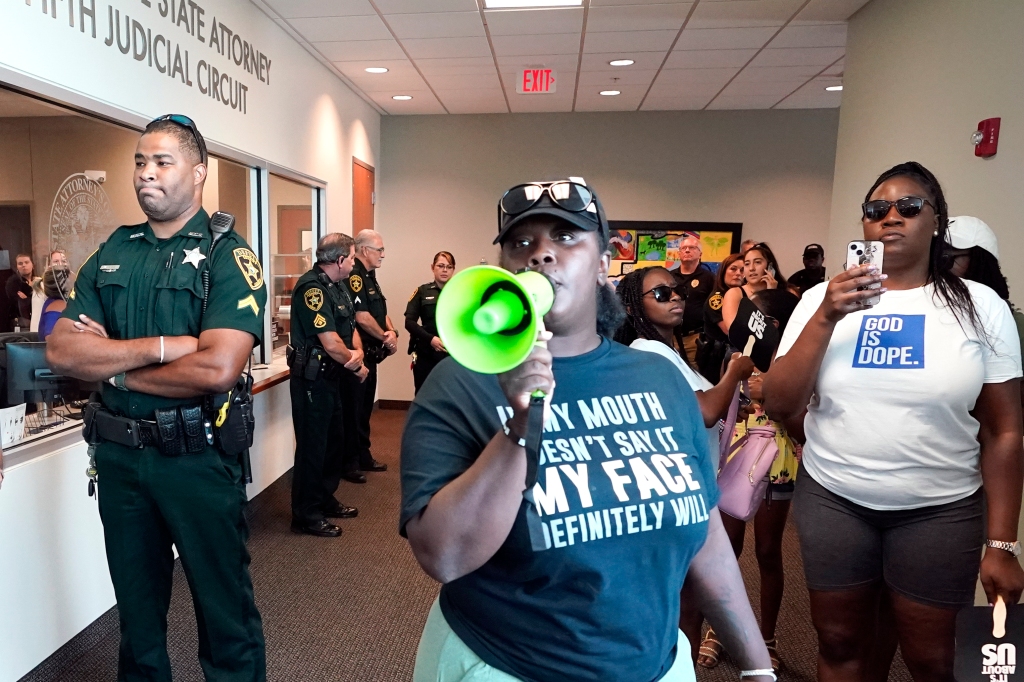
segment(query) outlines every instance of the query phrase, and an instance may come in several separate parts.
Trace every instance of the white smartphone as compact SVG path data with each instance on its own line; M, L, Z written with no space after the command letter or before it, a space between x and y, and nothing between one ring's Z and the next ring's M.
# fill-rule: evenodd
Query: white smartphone
M846 265L846 270L868 264L874 264L881 273L883 265L884 245L881 241L854 240L849 243ZM878 294L863 302L868 306L874 306L879 303L881 294ZM881 283L877 283L864 287L859 290L870 289L881 289Z

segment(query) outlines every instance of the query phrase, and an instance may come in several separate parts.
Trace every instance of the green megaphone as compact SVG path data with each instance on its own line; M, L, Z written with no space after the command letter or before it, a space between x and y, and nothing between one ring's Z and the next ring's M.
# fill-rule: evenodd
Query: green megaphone
M497 267L482 265L468 268L453 276L443 288L437 302L436 319L438 333L448 352L456 361L471 370L487 374L503 373L516 367L528 357L536 341L543 317L551 308L554 298L554 291L548 279L538 272L528 271L515 274Z

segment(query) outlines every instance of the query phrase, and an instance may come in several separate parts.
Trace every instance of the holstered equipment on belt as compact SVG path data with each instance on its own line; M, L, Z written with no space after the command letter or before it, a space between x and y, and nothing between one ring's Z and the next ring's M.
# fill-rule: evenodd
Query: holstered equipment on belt
M103 407L98 398L98 394L93 394L83 411L83 434L86 441L92 445L110 441L129 448L140 449L149 446L157 447L165 456L178 456L203 452L207 446L213 444L213 433L200 405L187 405L155 410L153 420L133 419L118 415Z
M376 346L368 344L364 346L364 362L372 364L379 364L388 357L388 350L382 345Z
M321 346L309 346L293 348L290 345L286 353L286 357L293 376L298 376L310 381L314 381L322 377L329 380L334 380L340 376L342 368Z

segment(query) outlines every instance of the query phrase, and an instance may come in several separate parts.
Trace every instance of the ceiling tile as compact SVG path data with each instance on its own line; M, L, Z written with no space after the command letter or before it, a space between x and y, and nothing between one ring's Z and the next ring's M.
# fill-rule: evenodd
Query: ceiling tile
M658 52L663 53L668 50L678 34L678 27L674 30L634 31L608 32L587 33L584 48L585 53L631 52Z
M530 35L514 36L491 36L495 52L499 57L506 56L529 55L579 55L580 34L576 34Z
M795 79L790 81L771 81L767 82L751 81L741 82L737 80L732 81L722 93L722 97L737 97L774 96L776 102L802 86L808 79Z
M821 71L820 67L814 66L761 67L749 66L741 71L737 76L736 82L790 82L795 81L804 82L808 79L817 75Z
M502 72L511 72L525 68L541 66L554 69L560 73L569 72L575 73L579 55L569 54L567 55L536 55L498 56L498 62Z
M625 51L601 53L590 53L585 51L582 60L582 67L584 71L595 70L614 69L618 71L624 71L650 69L657 69L661 64L664 58L664 52L647 52ZM610 67L609 62L613 60L626 58L631 59L636 63L627 67Z
M358 41L384 39L390 39L391 35L383 23L377 15L367 16L327 17L291 19L289 23L309 42L331 41Z
M718 97L706 107L710 110L731 110L754 109L769 109L779 98L772 95L732 96L728 97L723 95Z
M411 115L444 114L445 110L437 100L429 91L425 91L421 96L415 96L413 100L405 101L394 101L388 96L377 93L369 94L369 97L391 115Z
M617 86L636 85L642 85L646 87L652 82L657 70L633 70L626 72L620 68L616 70L596 71L585 71L580 74L579 85L598 85L608 89L623 89Z
M370 76L365 71L366 68L375 67L383 67L389 69L389 72L384 74L371 74L376 78L386 78L398 74L415 73L415 69L408 59L385 60L369 60L337 61L333 62L336 67L347 75L362 76Z
M798 14L797 21L846 21L860 8L867 4L869 0L813 0Z
M783 26L802 4L804 0L731 0L720 2L700 2L687 27L698 28L760 27Z
M705 50L682 50L676 49L669 56L665 64L665 69L705 68L724 67L740 67L744 65L757 53L757 49Z
M661 86L672 84L708 84L716 88L720 88L734 76L740 69L734 67L730 68L682 69L663 70L657 78L656 85Z
M828 48L766 48L752 61L751 66L798 66L809 65L824 68L844 56L845 48L840 47Z
M845 47L847 35L847 26L844 22L839 24L830 24L787 26L772 42L770 46L775 48L828 47Z
M572 89L567 92L550 95L517 95L513 92L509 96L511 111L517 113L546 112L570 112L572 107Z
M779 28L767 27L729 28L709 29L692 29L687 27L676 46L676 50L723 49L761 48L777 32Z
M322 53L325 57L333 62L338 61L352 61L385 59L390 60L402 60L406 57L397 42L389 38L385 40L349 41L345 42L333 41L313 43L313 47Z
M640 104L646 89L642 88L634 91L624 90L617 96L603 96L592 93L579 93L576 100L575 111L635 111Z
M714 93L706 95L698 93L685 93L674 96L656 96L652 93L644 102L641 108L642 111L664 111L669 110L673 111L684 110L701 110L710 100Z
M822 75L829 76L840 76L844 73L845 65L845 59L842 59L837 62L828 68Z
M591 0L591 7L630 5L672 4L684 4L688 5L692 4L692 0Z
M377 6L383 14L443 12L477 11L476 0L375 0Z
M480 57L443 58L433 59L417 59L417 66L426 75L475 75L491 73L495 73L493 57Z
M403 40L402 43L413 59L428 58L461 57L484 57L490 55L490 50L485 37L454 37L452 38L431 38Z
M810 81L795 93L776 105L776 108L783 109L808 108L835 108L841 106L842 92L830 92L823 89L828 86L841 84L838 79L822 77Z
M281 17L290 18L341 16L372 15L377 14L367 0L266 0L267 4L271 6Z
M380 78L365 74L358 76L346 75L349 79L365 92L369 93L386 92L397 95L403 91L426 89L426 85L418 73L412 72L411 74L397 75L390 77Z
M400 40L423 38L476 37L485 37L485 32L478 12L453 12L447 13L398 14L387 17L388 23Z
M606 7L592 7L588 15L587 26L587 33L622 31L672 30L679 31L691 7L690 3L678 3L676 4L660 4Z
M447 89L469 90L476 89L500 89L497 73L492 69L491 74L463 75L432 75L427 77L431 87L436 90Z
M578 37L582 29L583 10L578 8L537 11L485 11L484 16L492 36L525 35L576 33Z
M446 106L451 114L504 114L508 112L504 99L497 100L489 100L485 102L475 101L471 101L446 103Z
M449 102L463 102L473 100L484 102L494 100L499 100L504 104L504 97L500 88L496 87L490 88L474 88L470 89L452 88L434 88L438 95L447 106Z

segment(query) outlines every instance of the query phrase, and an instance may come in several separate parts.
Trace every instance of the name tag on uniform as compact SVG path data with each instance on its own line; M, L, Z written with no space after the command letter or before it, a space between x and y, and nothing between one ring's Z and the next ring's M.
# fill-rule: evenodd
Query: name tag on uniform
M101 265L99 269L103 272L115 272L120 268L120 264L114 264L112 265Z
M144 236L145 232L138 232L131 235L130 235L129 239L136 239Z
M437 297L432 296L430 297L425 297L426 302L427 301L431 301L435 299Z
M376 291L371 289L372 290L368 290L368 295L372 295L371 296L376 294Z
M198 238L202 238L205 236L201 233L195 232L190 232L186 234L188 235L186 236Z

